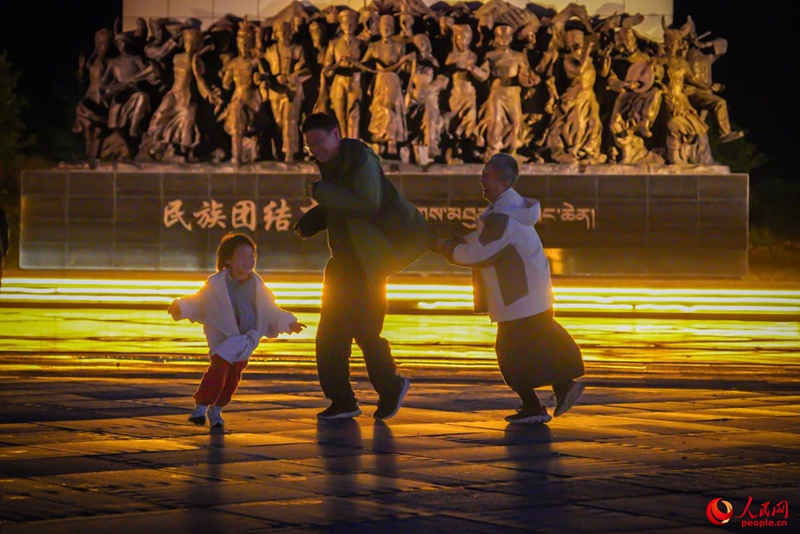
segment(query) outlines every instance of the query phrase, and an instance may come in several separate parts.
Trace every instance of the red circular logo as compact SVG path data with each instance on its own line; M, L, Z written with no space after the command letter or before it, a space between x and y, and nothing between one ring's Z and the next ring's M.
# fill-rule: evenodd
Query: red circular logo
M706 510L707 516L710 522L716 525L722 525L728 523L733 515L733 506L727 501L723 500L720 498L716 498L709 502ZM726 510L721 510L720 505Z

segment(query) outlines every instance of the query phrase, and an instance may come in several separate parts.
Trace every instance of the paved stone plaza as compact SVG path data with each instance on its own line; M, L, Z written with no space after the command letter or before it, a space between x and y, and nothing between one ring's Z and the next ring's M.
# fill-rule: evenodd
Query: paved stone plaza
M634 532L718 532L722 529L741 530L741 518L723 527L712 525L705 509L715 497L731 502L735 516L758 512L764 503L788 502L788 527L766 530L793 531L800 497L800 391L798 382L756 382L742 388L731 382L660 377L658 381L586 378L587 390L575 409L545 426L508 425L502 420L518 403L495 371L407 370L413 381L404 408L386 424L371 418L377 400L360 367L354 368L354 381L365 414L352 421L318 423L314 415L327 404L319 392L313 368L254 367L225 413L226 429L218 434L185 421L201 367L175 363L92 367L66 359L40 366L0 365L2 408L0 415L0 533L64 533L339 532L345 533Z

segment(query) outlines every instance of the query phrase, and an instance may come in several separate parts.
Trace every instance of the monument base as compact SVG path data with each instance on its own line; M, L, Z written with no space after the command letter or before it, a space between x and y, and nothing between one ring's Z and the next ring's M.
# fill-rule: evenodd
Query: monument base
M267 161L238 168L228 165L104 164L93 170L66 168L44 171L23 171L20 265L23 269L89 269L179 271L214 271L216 246L223 235L231 231L247 233L259 244L259 270L303 272L322 270L329 254L324 234L303 241L292 232L294 224L314 203L309 197L310 184L319 178L313 163L286 164ZM727 167L656 168L616 165L595 166L525 165L515 188L524 196L540 199L543 214L537 228L555 276L740 277L747 273L748 215L748 175L727 173ZM440 236L461 235L474 229L484 205L479 182L482 165L432 165L426 168L385 162L385 172L411 202L415 204ZM457 271L438 256L428 253L405 270L412 273L432 273Z

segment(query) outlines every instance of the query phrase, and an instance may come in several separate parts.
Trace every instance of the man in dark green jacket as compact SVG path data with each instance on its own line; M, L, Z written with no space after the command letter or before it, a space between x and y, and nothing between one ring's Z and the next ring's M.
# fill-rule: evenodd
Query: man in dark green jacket
M399 375L387 341L381 335L386 309L386 277L402 269L430 249L435 237L419 211L401 195L383 173L379 160L371 148L356 139L342 139L335 119L321 112L308 117L301 126L307 147L316 158L322 178L313 184L312 196L319 204L305 214L295 226L296 233L305 239L327 228L331 257L325 268L321 312L316 338L316 357L321 388L332 405L317 416L322 419L353 418L361 413L349 379L349 361L353 339L363 352L370 380L380 397L374 417L382 421L397 414L409 386L409 379Z

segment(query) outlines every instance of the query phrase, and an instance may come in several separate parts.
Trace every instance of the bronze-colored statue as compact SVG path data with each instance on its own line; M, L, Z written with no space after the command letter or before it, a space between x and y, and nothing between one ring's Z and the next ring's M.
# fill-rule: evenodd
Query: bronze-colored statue
M569 86L559 95L559 100L553 121L548 128L546 146L550 151L551 159L561 163L583 162L588 163L603 163L607 156L600 151L602 131L602 126L599 114L599 106L594 90L596 74L591 55L594 43L585 44L583 29L573 28L565 31L565 41L568 52L563 58L561 64Z
M410 131L414 132L410 140L414 153L416 163L423 166L441 155L440 145L444 121L439 106L439 100L440 92L448 86L449 80L446 76L437 73L439 66L438 61L433 57L431 43L427 35L419 34L413 37L413 43L417 51L413 64L412 73L406 98L406 107L408 111Z
M660 86L656 85L655 59L639 49L634 29L624 26L615 33L615 48L608 57L603 68L609 89L618 95L614 102L608 125L612 139L620 154L618 162L628 164L643 162L664 162L661 158L647 149L644 140L652 137L652 129L660 109L662 98Z
M311 75L307 67L302 46L291 43L292 35L291 25L286 21L278 23L274 29L276 42L267 48L264 56L269 67L269 74L266 78L268 97L275 122L281 136L281 149L284 155L284 161L291 162L300 151L299 122L304 93L303 84Z
M113 37L112 31L108 29L101 29L95 33L95 49L88 59L81 53L79 57L78 77L82 82L88 74L88 86L76 110L76 118L72 130L76 133L83 133L85 138L85 155L92 166L100 154L100 147L107 128L108 114L108 104L101 94L103 80L108 64L107 54Z
M231 136L231 161L236 166L257 160L260 149L258 132L254 130L254 123L261 107L262 102L260 94L254 82L254 75L258 68L257 59L252 54L255 45L254 41L255 31L246 18L240 25L237 35L237 44L238 56L228 61L221 70L222 85L225 90L234 89L229 104L219 118L223 121L225 132Z
M327 113L329 111L327 107L328 100L327 89L327 81L322 71L328 44L327 39L327 31L326 24L323 19L314 20L309 23L308 30L311 41L311 48L315 53L310 55L307 53L306 58L309 63L309 67L312 73L312 77L305 85L306 89L304 91L307 103L305 107L309 107L309 104L313 104L313 109L307 114L321 112Z
M359 138L360 107L362 98L361 77L361 72L358 67L364 48L364 42L358 39L355 34L358 21L358 13L349 9L345 9L338 13L341 35L329 43L323 66L323 75L327 78L332 78L329 91L330 105L339 123L342 135L346 137Z
M687 54L687 59L692 69L692 76L687 79L686 92L691 104L698 110L707 110L713 112L718 126L720 143L727 143L743 137L743 132L731 130L726 100L719 95L726 87L722 84L713 82L712 75L712 65L727 52L727 39L718 38L705 42L701 40L703 36L697 37L692 24L692 41Z
M139 86L141 82L155 83L155 71L152 66L146 65L141 58L129 52L132 41L130 36L122 32L115 34L114 43L120 54L109 61L100 90L101 95L109 101L108 128L116 134L114 139L109 138L103 144L101 157L112 159L133 157L135 151L130 147L138 145L138 140L146 126L145 122L150 112L150 97Z
M666 158L669 164L714 164L708 140L708 127L691 104L685 90L685 82L687 77L691 76L691 67L685 57L688 45L685 39L691 28L686 24L680 29L671 29L664 26L664 46L666 55L664 59L666 89L664 99L668 117L667 123Z
M490 72L491 85L489 96L481 108L477 132L485 139L486 148L484 159L488 161L495 154L505 152L515 155L521 143L522 112L520 87L531 87L539 80L531 71L526 54L511 49L514 29L507 25L495 25L494 30L494 49L487 54L483 68Z
M176 158L180 161L196 161L194 150L201 142L201 132L198 122L198 109L201 99L213 104L218 109L223 103L218 88L212 88L204 78L205 66L200 56L203 38L199 30L193 28L184 30L182 35L184 52L176 55L173 60L174 82L151 119L143 144L151 157L159 160Z
M472 80L485 81L489 75L488 71L477 65L477 54L470 49L473 32L468 24L457 24L452 26L453 38L453 49L447 57L445 63L451 73L452 87L448 103L449 111L445 120L449 131L454 137L456 141L453 147L448 150L447 159L448 163L457 163L463 161L464 151L461 141L471 141L477 146L477 102L476 89Z
M365 66L373 62L377 71L370 88L371 100L369 107L370 119L368 129L379 154L397 155L398 144L406 142L407 136L404 95L401 79L396 71L412 58L405 55L405 43L394 39L394 19L392 15L382 15L379 22L380 40L370 43L361 61Z

